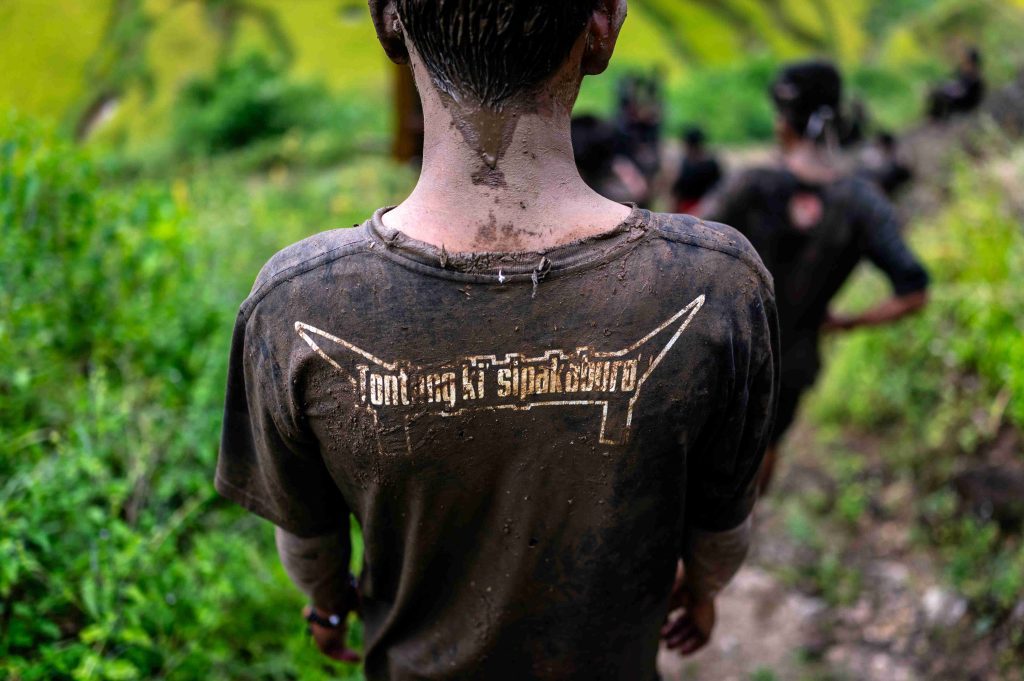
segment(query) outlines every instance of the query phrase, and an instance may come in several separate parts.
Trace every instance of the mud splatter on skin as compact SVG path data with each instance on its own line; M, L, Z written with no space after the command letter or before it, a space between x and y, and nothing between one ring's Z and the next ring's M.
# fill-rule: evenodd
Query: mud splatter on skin
M524 249L525 237L541 237L541 232L524 228L516 227L511 221L500 225L494 211L490 211L488 222L479 227L474 241L474 245L483 249L490 250L498 248L500 252L518 251Z
M451 116L452 124L460 133L467 144L480 157L481 165L471 176L473 184L499 189L507 188L506 178L499 165L508 152L521 120L526 116L554 117L571 114L572 104L577 98L581 82L579 74L570 69L553 73L553 80L525 89L516 99L494 103L462 98L452 94L433 77L441 103ZM580 57L586 41L581 37L573 48L568 63L575 63ZM537 159L536 153L531 150L523 150L533 160Z
M478 154L482 164L471 176L473 184L497 188L507 188L504 172L498 169L498 163L505 155L512 141L520 120L520 113L476 104L467 106L456 101L451 96L441 92L441 101L451 116L453 124L459 131L468 146Z

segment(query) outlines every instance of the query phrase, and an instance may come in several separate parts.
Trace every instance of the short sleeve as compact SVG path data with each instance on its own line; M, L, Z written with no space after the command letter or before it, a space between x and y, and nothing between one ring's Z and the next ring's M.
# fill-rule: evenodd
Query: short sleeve
M896 295L900 296L925 291L929 285L929 277L926 270L907 245L902 236L900 222L892 205L886 197L874 187L864 183L860 191L861 201L862 226L865 242L865 249L868 259L887 276Z
M322 536L348 527L348 512L340 492L326 468L315 440L304 438L297 427L286 360L267 338L254 314L250 317L240 314L235 326L231 350L221 444L214 485L220 494L298 537Z
M718 383L720 387L712 412L702 431L696 447L687 454L687 525L707 532L725 532L743 523L751 513L757 498L757 476L772 434L777 403L780 367L777 311L773 295L763 285L740 310L735 321L731 344L724 348Z

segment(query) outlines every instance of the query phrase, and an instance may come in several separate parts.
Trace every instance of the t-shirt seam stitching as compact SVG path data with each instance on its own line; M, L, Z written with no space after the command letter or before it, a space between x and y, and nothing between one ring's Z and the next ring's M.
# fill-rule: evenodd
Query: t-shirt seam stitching
M766 269L764 271L753 262L751 255L739 248L718 244L707 238L691 234L687 235L674 233L661 227L654 227L662 237L668 240L711 250L727 255L741 262L756 275L767 286L774 297L774 283Z
M261 285L257 291L249 296L243 304L244 320L247 322L256 306L279 286L284 283L318 268L337 261L343 258L363 252L367 252L365 245L368 241L365 237L357 241L336 248L305 260L273 274L265 284ZM348 248L348 252L338 253ZM310 266L302 269L306 265Z

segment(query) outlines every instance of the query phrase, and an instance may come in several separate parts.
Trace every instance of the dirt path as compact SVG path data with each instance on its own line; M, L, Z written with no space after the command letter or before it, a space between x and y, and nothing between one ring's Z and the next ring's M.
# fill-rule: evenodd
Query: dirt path
M835 503L841 485L822 463L834 454L818 443L814 432L804 424L790 437L778 485L757 510L757 537L751 560L719 600L719 622L713 642L696 657L684 660L663 650L658 662L665 681L762 681L779 680L922 681L928 679L996 681L985 646L976 644L967 656L943 654L948 642L969 639L966 601L944 588L930 556L912 543L912 491L897 482L885 483L878 444L867 441L841 444L863 461L862 478L877 482L862 518L843 526L826 508Z

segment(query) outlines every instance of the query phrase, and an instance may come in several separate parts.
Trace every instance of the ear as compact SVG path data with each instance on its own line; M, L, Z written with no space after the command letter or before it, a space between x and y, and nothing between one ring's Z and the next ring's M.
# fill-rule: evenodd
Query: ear
M389 58L396 63L404 64L409 62L409 55L402 32L395 0L369 0L368 4L371 15L378 39Z
M602 73L607 69L614 51L627 11L627 0L598 0L594 11L586 29L586 47L581 66L584 75L596 75Z

